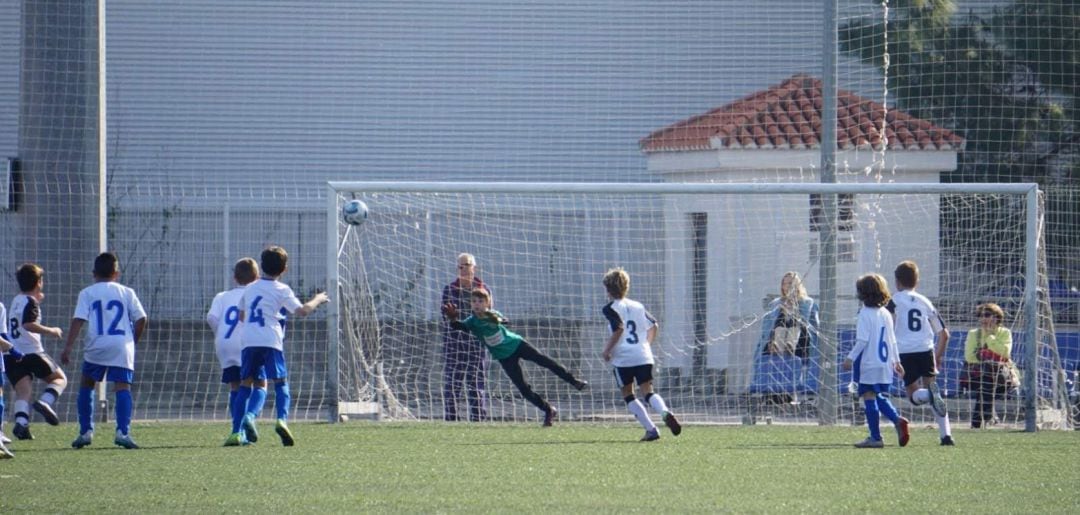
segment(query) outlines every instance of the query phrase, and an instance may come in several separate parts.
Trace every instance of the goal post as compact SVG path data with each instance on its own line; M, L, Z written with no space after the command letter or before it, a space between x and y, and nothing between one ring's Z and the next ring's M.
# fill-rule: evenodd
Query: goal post
M853 280L863 273L880 273L893 285L892 270L900 260L915 259L923 273L918 290L934 300L954 334L942 373L955 418L969 409L955 377L962 365L963 336L973 325L973 307L981 301L998 301L1008 312L1007 324L1017 336L1013 357L1024 371L1018 396L1003 401L1011 423L1036 430L1039 412L1067 409L1049 302L1038 290L1046 285L1044 257L1040 256L1042 201L1036 184L810 183L525 183L341 181L327 183L327 287L333 298L328 314L327 391L331 421L358 408L386 419L443 419L445 402L439 304L441 288L455 278L454 259L463 252L476 256L479 276L491 287L495 305L530 342L594 384L590 390L576 393L541 368L526 368L530 382L560 408L561 419L605 420L629 417L599 351L608 333L599 310L608 301L599 280L606 269L622 265L631 275L630 297L642 301L659 320L657 391L689 422L756 422L759 418L796 422L833 423L857 418L846 392L848 377L836 368L850 342L855 308ZM839 328L836 334L814 334L814 348L798 359L762 353L763 323L784 271L798 271L813 298L823 291L819 278L824 267L835 269L837 298L815 298L838 318L818 325ZM538 416L492 362L485 374L487 412L495 420L532 421ZM341 203L357 197L371 208L367 223L350 227L340 218ZM831 196L841 208L835 231L821 231L820 204ZM820 234L835 234L840 244L833 263L821 262ZM904 403L903 410L931 418L927 410ZM468 404L464 390L455 404Z

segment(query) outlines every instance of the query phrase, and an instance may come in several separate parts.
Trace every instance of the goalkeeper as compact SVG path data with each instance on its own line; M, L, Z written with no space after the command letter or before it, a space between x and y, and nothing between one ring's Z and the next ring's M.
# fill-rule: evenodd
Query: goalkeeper
M452 328L473 333L484 343L493 359L497 360L522 396L544 412L543 427L550 427L557 415L557 409L549 403L539 394L535 392L525 378L520 360L530 361L553 372L560 378L573 386L580 391L587 387L587 382L578 379L563 366L551 358L541 353L522 337L506 328L507 320L500 312L490 309L490 296L485 289L472 289L470 303L473 313L464 320L458 320L458 308L452 303L443 304L442 312L448 319Z

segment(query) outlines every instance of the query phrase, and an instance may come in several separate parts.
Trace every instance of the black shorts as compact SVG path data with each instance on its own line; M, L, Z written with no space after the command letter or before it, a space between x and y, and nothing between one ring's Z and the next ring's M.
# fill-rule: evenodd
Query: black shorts
M635 381L639 385L652 381L653 377L652 373L653 365L650 364L630 367L615 367L614 373L617 383L620 388L626 385L632 385Z
M43 379L51 375L60 368L55 363L47 354L39 353L31 353L24 356L21 360L17 361L9 355L4 354L4 363L6 370L6 374L10 383L14 386L22 377L30 376Z
M904 369L904 382L905 386L911 385L923 377L933 377L937 375L934 364L934 358L933 351L927 349L927 351L911 353L903 353L899 355L901 364Z

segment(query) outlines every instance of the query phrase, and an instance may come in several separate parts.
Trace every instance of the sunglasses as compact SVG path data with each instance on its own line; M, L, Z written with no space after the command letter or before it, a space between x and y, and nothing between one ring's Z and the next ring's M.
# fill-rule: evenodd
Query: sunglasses
M984 318L991 318L996 317L996 314L991 312L984 312L979 314L979 317Z

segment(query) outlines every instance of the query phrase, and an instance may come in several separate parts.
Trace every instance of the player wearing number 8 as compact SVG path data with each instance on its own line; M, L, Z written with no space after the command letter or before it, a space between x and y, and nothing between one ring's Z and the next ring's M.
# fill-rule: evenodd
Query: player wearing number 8
M237 286L229 290L218 293L214 298L206 318L209 325L215 334L215 348L222 370L221 382L229 385L229 415L234 421L239 417L243 417L246 407L238 402L241 379L241 352L240 323L241 300L245 287L259 278L259 268L254 259L247 257L237 261L233 268L233 276ZM241 427L234 426L225 443L226 446L236 446L254 442L258 438L256 433L241 431ZM257 376L254 383L251 398L255 399L256 415L260 412L266 397L266 380L264 376Z
M147 328L147 316L134 290L117 282L120 276L119 261L110 251L97 256L94 262L93 276L96 282L80 292L61 358L62 363L68 364L77 337L85 324L87 329L84 344L82 374L77 402L80 431L72 446L77 449L91 444L93 434L94 388L99 381L114 382L116 430L114 444L129 449L139 448L130 436L130 426L133 410L133 402L130 390L134 377L135 346Z
M855 344L843 364L844 369L853 369L853 379L858 385L857 394L863 399L866 419L870 434L869 438L854 445L860 448L880 448L884 446L879 427L879 416L881 412L895 424L900 447L906 446L909 439L908 420L900 416L887 396L893 380L893 372L903 376L903 368L899 360L892 316L885 307L890 297L885 279L877 274L866 274L856 281L856 294L862 305L858 313Z
M246 407L242 413L238 410L233 413L234 436L238 427L244 427L249 436L254 434L254 416L261 407L261 401L251 395L255 380L264 375L275 382L275 404L277 419L275 430L285 447L294 445L294 438L287 424L288 411L291 397L287 381L287 369L283 349L284 329L281 323L287 313L305 317L329 299L325 292L319 292L306 303L301 303L290 287L278 279L288 270L288 256L284 248L273 246L263 251L260 256L262 277L245 288L240 304L241 338L241 384L236 402Z

